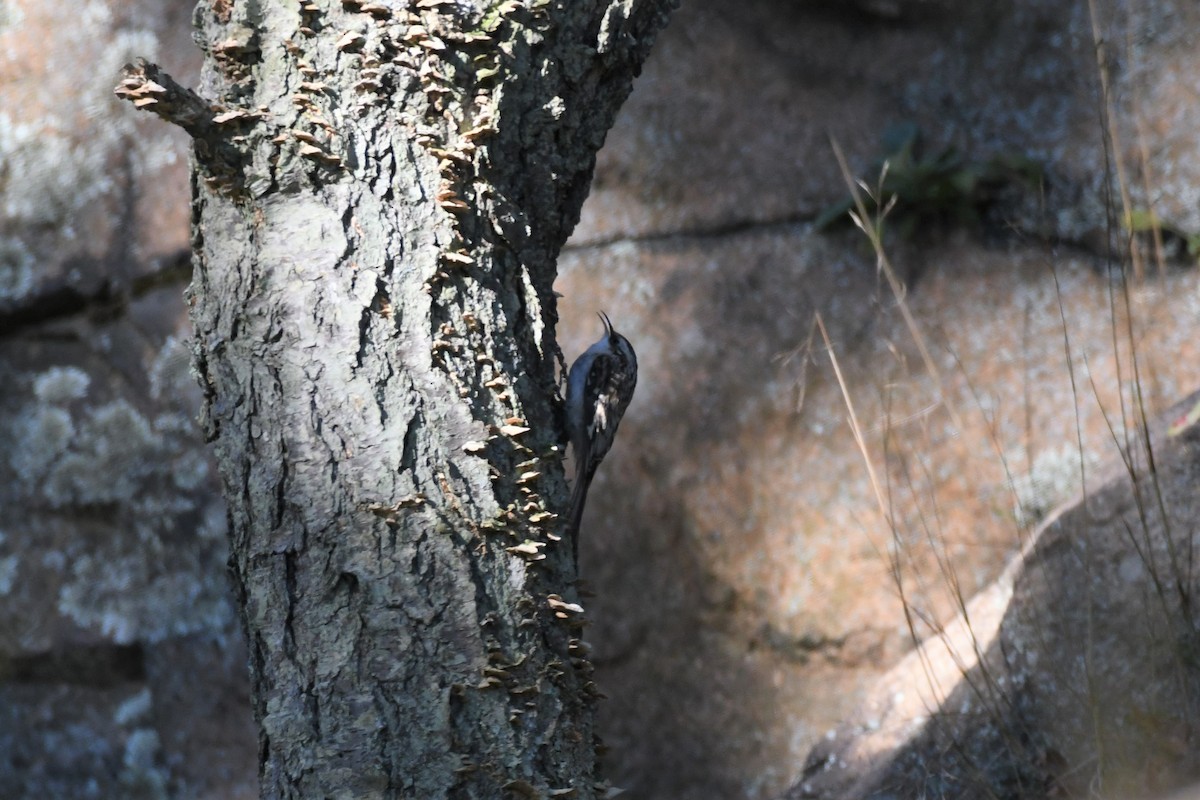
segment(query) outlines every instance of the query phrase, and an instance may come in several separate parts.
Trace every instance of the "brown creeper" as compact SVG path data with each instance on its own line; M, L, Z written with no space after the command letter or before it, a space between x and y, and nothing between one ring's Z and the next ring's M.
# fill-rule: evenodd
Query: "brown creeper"
M566 399L566 414L567 428L576 464L576 475L572 493L568 532L572 540L577 561L579 527L589 487L596 470L612 445L620 421L632 397L637 381L637 359L630 342L614 330L608 317L600 312L606 333L573 363L568 373Z

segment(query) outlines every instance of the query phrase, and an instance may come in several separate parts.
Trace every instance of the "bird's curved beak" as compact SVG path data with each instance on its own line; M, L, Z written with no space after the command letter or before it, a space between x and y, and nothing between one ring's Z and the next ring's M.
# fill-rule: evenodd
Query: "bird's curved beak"
M611 337L613 333L613 328L611 322L605 312L599 310L598 315L601 318L606 330L606 336Z

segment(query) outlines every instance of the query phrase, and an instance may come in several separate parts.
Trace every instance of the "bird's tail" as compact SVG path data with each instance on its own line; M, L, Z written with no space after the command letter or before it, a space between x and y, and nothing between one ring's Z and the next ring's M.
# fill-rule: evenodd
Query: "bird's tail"
M578 545L580 526L591 478L585 459L577 466L575 480L572 489L570 510L567 530L567 534L571 541L575 566L578 570Z

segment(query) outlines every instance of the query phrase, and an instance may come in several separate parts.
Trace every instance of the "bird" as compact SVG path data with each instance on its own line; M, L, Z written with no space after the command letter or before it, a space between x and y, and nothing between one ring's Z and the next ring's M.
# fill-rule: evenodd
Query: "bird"
M566 401L566 416L567 430L575 461L575 473L567 530L572 542L575 561L578 565L578 532L590 484L598 467L611 448L620 422L632 398L638 377L638 366L635 352L628 339L614 329L608 316L603 312L598 312L604 327L604 335L575 360L568 371Z

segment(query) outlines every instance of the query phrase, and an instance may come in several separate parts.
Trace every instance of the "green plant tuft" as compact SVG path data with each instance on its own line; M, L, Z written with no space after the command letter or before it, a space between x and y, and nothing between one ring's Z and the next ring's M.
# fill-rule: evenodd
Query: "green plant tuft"
M914 123L902 123L888 128L882 137L881 148L884 154L875 164L880 177L875 189L867 189L865 200L869 215L876 218L891 217L893 229L905 240L932 225L979 226L986 210L1008 190L1020 186L1035 188L1042 183L1043 169L1038 162L1020 154L999 154L982 161L969 161L953 145L931 154L924 153L919 129ZM824 210L813 224L817 231L853 221L850 213L855 207L854 197L848 197ZM859 184L865 188L869 185L860 179Z

